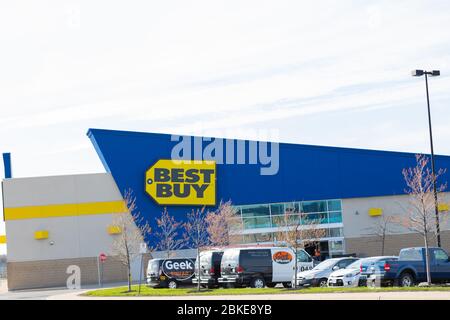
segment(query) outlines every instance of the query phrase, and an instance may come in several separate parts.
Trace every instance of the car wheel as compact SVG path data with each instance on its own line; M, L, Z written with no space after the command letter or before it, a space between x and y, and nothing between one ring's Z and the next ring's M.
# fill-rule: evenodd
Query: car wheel
M251 287L254 288L264 288L265 286L265 282L263 278L261 277L257 277L253 279L251 283Z
M411 274L407 273L403 273L400 277L399 283L401 287L410 287L414 285L414 279Z
M273 288L276 286L276 283L267 283L266 285L268 286L266 287Z
M321 278L318 284L319 287L327 287L327 280L326 278L322 278L322 280Z
M172 280L168 282L168 288L172 289L176 289L178 286L177 282L174 280Z
M290 282L283 282L283 287L286 288L291 288L292 287L292 283Z

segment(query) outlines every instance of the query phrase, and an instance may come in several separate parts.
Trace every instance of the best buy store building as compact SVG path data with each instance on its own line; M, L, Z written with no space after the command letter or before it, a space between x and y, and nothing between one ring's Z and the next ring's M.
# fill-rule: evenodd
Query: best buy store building
M263 145L253 141L214 139L203 139L199 137L177 137L161 134L91 129L87 133L105 168L106 173L29 178L7 178L3 180L4 218L6 225L6 242L8 254L8 286L10 290L66 285L68 265L76 265L81 268L81 285L98 283L98 268L97 257L101 252L109 255L103 266L103 278L105 282L125 281L126 275L125 268L113 256L109 256L112 240L121 231L113 226L113 214L124 213L123 193L131 188L135 196L139 212L155 229L155 217L160 215L164 207L179 220L184 221L188 212L205 205L212 209L221 201L231 200L236 209L240 225L240 243L270 243L275 241L274 234L278 229L276 217L288 210L293 215L303 212L320 222L319 227L325 229L325 236L320 240L321 254L328 257L351 253L363 256L380 255L381 243L371 230L382 215L404 215L409 199L404 193L405 185L402 174L402 168L415 166L415 154L406 153L288 144L281 143L270 150L273 154L277 151L276 168L267 174L269 163L257 160ZM401 247L423 245L419 236L399 226L393 226L387 237L385 254L397 254ZM180 141L191 142L177 155L199 161L191 162L173 162L174 150L180 147ZM442 220L442 245L450 250L450 225ZM450 194L445 192L439 206L442 217L447 216ZM437 156L436 167L450 169L450 156ZM134 280L139 272L139 263L133 267ZM155 240L151 235L147 241L150 246L155 245ZM446 173L439 182L446 183L450 173ZM190 250L177 252L189 255Z

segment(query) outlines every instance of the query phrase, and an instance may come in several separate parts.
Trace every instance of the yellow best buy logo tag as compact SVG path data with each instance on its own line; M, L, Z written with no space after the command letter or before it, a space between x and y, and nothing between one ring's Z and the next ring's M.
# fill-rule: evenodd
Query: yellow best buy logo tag
M165 205L216 205L216 165L215 161L181 161L177 160L161 159L146 171L146 191L158 204Z

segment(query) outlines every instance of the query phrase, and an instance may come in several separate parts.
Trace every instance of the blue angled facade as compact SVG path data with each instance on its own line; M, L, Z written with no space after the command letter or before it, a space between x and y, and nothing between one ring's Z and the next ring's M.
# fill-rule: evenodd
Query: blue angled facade
M233 204L239 205L311 200L356 198L365 197L398 195L404 193L405 185L402 174L402 168L415 166L415 154L409 153L380 151L279 143L279 171L274 175L260 175L261 166L253 164L217 164L217 183L216 196L217 202L231 200ZM121 193L130 188L135 194L139 210L153 227L155 223L155 217L160 215L163 208L154 201L145 191L145 171L159 159L170 159L172 148L179 142L170 140L172 135L95 129L89 129L88 134L106 170L111 173ZM186 216L194 207L186 206L170 206L167 210L179 220L184 220ZM450 156L436 156L436 168L450 168ZM448 176L444 175L440 182L445 183ZM245 141L246 146L251 142ZM211 142L204 142L205 146Z

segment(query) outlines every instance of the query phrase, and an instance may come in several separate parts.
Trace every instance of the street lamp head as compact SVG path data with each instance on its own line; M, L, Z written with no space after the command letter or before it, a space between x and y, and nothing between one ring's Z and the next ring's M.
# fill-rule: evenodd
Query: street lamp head
M438 70L434 70L431 72L431 76L440 76L440 71Z
M412 73L412 76L414 76L418 77L424 75L424 74L434 76L440 76L440 71L438 70L429 71L421 70L414 70L410 73Z
M412 76L422 76L424 73L424 71L422 70L413 70L412 72Z

